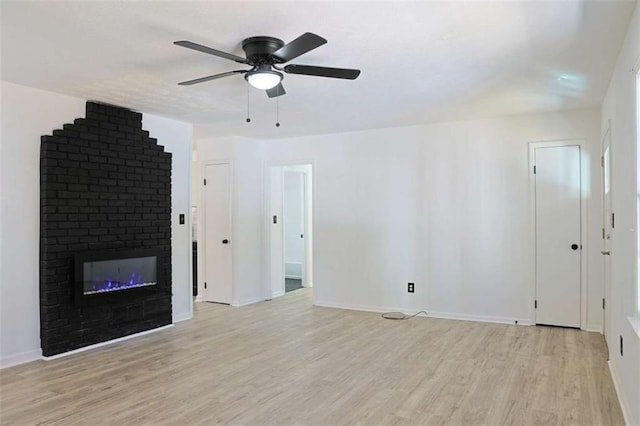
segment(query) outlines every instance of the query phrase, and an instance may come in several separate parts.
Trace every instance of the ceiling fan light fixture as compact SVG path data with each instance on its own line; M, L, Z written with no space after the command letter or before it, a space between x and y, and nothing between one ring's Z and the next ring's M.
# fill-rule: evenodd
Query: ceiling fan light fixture
M250 85L258 89L263 90L267 90L272 88L276 86L281 82L283 78L282 74L276 71L270 70L258 69L260 70L250 71L246 73L244 78Z

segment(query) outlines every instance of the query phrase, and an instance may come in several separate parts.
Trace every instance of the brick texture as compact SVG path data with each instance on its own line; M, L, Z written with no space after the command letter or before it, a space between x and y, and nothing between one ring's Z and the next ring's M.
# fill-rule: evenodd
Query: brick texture
M142 114L122 108L86 102L86 118L80 118L41 138L40 173L41 203L40 218L40 297L41 341L43 355L50 356L169 324L172 320L171 291L171 155L142 129ZM80 251L153 248L161 252L158 262L158 283L152 293L128 298L124 289L120 300L97 306L78 306L74 301L74 255Z

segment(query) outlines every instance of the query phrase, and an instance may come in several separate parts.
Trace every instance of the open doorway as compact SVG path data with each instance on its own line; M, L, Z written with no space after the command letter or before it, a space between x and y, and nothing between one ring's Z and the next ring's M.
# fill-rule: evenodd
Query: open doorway
M270 282L269 297L277 297L293 291L313 287L312 242L313 237L312 224L312 194L313 180L311 164L297 164L293 165L272 166L270 170L270 193L269 248Z

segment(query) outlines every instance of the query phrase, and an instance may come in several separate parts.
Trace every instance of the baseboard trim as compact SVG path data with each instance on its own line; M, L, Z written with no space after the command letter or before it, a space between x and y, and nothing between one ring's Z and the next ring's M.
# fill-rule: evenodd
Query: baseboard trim
M197 295L195 299L195 302L203 302L203 298L202 295Z
M331 308L353 310L371 312L382 313L394 311L403 311L399 308L383 307L363 305L353 304L340 304L329 302L321 301L313 302L315 306ZM420 311L418 310L403 309L406 314L412 314Z
M20 353L7 356L0 358L0 369L7 368L26 363L41 359L42 355L41 348L36 350L28 351Z
M272 294L272 298L274 298L282 296L286 293L284 292L286 291L281 290L277 291L273 293Z
M294 260L285 260L284 265L284 274L285 278L296 279L302 279L302 262Z
M173 324L178 323L180 322L189 320L193 318L193 314L191 312L187 312L187 313L178 314L173 317Z
M591 325L587 324L586 328L585 326L585 331L592 332L594 332L602 334L602 326L600 325Z
M261 298L244 299L246 300L237 301L233 301L230 305L234 307L239 307L248 305L264 301L264 298L260 297Z
M610 372L616 393L620 404L624 419L626 425L630 426L636 424L632 422L631 413L628 405L623 393L621 391L621 386L618 379L617 370L611 361L609 359L608 364Z
M121 337L104 342L102 342L70 351L55 355L49 356L41 356L41 360L50 361L91 350L110 345L128 340L165 330L174 326L173 324L169 324L164 326Z
M466 314L452 313L429 311L429 316L435 318L456 320L463 321L468 321L490 323L526 325L531 325L530 319L526 318L499 317L491 316L470 315Z
M526 325L531 325L530 320L525 318L515 318L471 315L454 313L449 313L433 311L426 309L422 309L428 312L428 317L445 319L491 323L511 324ZM321 301L316 301L314 305L322 307L355 310L381 313L388 312L402 312L406 314L411 315L421 311L421 309L402 308L394 307L384 307L350 304L339 304Z

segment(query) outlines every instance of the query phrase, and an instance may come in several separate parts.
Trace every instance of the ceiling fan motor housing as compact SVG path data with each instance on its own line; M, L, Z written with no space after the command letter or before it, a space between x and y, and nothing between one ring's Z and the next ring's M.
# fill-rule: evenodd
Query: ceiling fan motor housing
M283 46L284 46L284 42L281 40L273 37L265 36L259 36L255 37L251 37L243 40L242 47L246 55L247 60L251 65L258 66L262 64L272 64L276 61L272 54Z

